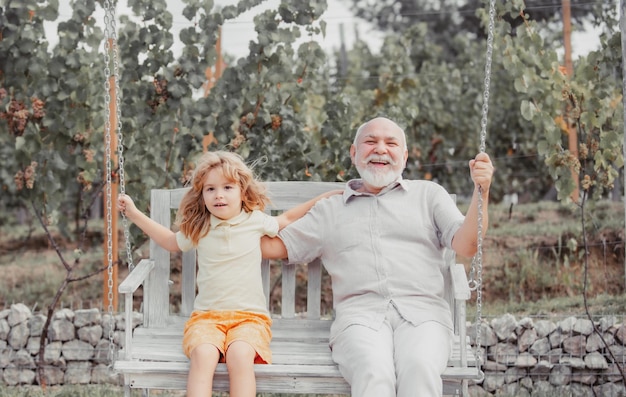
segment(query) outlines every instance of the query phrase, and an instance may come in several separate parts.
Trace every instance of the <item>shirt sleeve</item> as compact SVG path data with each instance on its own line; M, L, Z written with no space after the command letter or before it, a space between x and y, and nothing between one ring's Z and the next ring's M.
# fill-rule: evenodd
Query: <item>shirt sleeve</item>
M276 237L278 233L279 229L279 224L277 218L259 211L260 214L264 217L263 222L263 231L262 229L263 234L272 237Z
M323 244L323 230L325 209L332 200L321 200L307 213L301 218L282 229L277 235L284 243L288 253L288 262L296 264L301 263L307 263L321 256Z
M465 218L458 208L458 207L451 195L442 187L440 185L432 184L431 186L437 187L433 190L434 197L430 200L434 204L433 213L434 221L436 226L441 244L448 248L452 248L452 239L462 224Z
M177 233L176 231L176 240L179 247L181 251L185 252L190 250L194 248L194 246L191 240L186 237L182 232L178 231Z

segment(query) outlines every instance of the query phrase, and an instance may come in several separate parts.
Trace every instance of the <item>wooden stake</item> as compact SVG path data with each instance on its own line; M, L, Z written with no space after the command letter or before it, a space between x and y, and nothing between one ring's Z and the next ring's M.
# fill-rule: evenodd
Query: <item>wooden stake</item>
M563 18L564 55L564 60L566 72L569 79L572 79L574 75L574 71L572 57L571 34L571 5L570 0L562 0ZM568 148L571 154L577 158L578 158L578 142L576 128L567 117L566 120L568 128ZM580 198L579 185L579 174L572 168L571 173L575 184L575 188L571 196L572 200L576 203L578 203ZM568 111L572 105L568 104Z
M626 110L626 0L621 0L620 5L620 23L622 58L623 93L622 96L624 109ZM626 111L624 111L624 126L623 149L623 155L626 159ZM626 168L621 169L623 173L624 201L625 211L626 209ZM626 292L626 261L624 264L624 289ZM625 213L625 223L626 221L626 211Z
M204 96L206 97L215 84L216 81L220 78L223 73L223 70L225 66L223 59L221 48L221 26L218 33L218 38L216 44L217 59L215 67L215 71L213 71L212 67L207 67L205 71L205 76L207 80L204 85ZM213 132L209 132L208 134L203 137L203 152L207 152L210 145L214 143L218 144L217 140L214 136Z

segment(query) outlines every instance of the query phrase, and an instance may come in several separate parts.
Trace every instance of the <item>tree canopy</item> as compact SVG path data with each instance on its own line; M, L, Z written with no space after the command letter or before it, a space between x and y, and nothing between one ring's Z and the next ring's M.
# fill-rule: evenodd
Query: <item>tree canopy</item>
M283 1L278 8L260 12L255 18L256 37L249 45L249 55L233 60L206 97L200 94L206 69L215 65L217 58L215 46L220 26L261 2L248 0L219 9L209 0L185 0L182 13L187 21L178 38L185 46L178 57L173 53L172 18L164 0L129 0L133 15L118 15L117 44L119 51L121 126L127 189L145 211L150 188L182 186L207 134L212 148L228 148L249 160L263 179L344 180L356 176L347 152L356 127L373 116L386 115L405 127L411 151L405 177L433 179L461 195L471 190L467 161L477 153L485 57L484 27L487 13L482 2L470 1L461 9L452 10L452 2L438 2L438 15L420 20L434 4L402 11L402 28L386 37L380 52L360 40L347 52L347 69L336 68L341 54L326 54L315 39L325 33L325 0ZM71 18L57 24L58 44L50 49L43 27L44 22L58 20L58 0L0 0L0 155L3 210L20 207L33 209L49 223L67 227L85 214L102 191L104 152L104 34L94 15L102 5L94 0L73 1ZM622 164L621 143L622 120L619 33L602 35L602 48L577 61L574 77L561 73L558 44L546 39L544 21L556 11L544 7L545 17L531 18L532 2L513 1L498 2L487 150L498 168L492 194L496 201L511 190L526 194L528 200L542 197L556 182L565 196L572 184L571 167L586 171L579 178L598 194L607 194ZM563 127L569 124L577 126L581 157L568 151ZM617 20L613 9L595 6L593 15L614 29ZM409 7L417 2L372 2L383 7ZM581 2L580 18L591 15Z

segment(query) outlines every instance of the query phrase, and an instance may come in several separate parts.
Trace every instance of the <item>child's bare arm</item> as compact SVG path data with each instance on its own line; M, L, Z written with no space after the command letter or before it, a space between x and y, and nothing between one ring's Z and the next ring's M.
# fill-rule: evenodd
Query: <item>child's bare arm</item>
M279 225L279 229L282 229L291 223L300 218L305 214L321 199L329 197L333 195L343 193L343 190L333 190L322 194L306 202L288 210L284 212L276 217L278 221Z
M282 259L287 258L287 251L285 246L282 240L278 237L273 237L263 236L261 239L261 245L262 257L265 259Z
M126 215L126 217L134 223L145 233L163 248L171 252L175 252L180 251L176 238L175 233L169 229L151 219L137 208L132 200L128 195L120 194L118 197L118 210Z

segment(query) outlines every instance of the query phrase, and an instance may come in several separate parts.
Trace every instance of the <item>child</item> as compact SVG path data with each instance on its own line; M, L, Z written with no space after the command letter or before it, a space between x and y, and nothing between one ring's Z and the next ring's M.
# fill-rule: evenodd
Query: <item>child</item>
M264 235L276 236L279 230L305 214L320 199L342 191L335 191L327 193L274 217L262 212L268 200L263 187L239 155L229 152L218 151L205 153L200 159L192 177L191 188L182 199L176 219L179 229L176 233L154 221L139 210L128 195L119 195L117 208L162 247L172 252L197 248L198 252L197 294L194 304L194 310L185 325L182 349L190 359L190 370L188 376L187 397L211 396L214 371L219 361L225 362L229 371L230 396L256 396L256 385L253 363L271 363L271 352L269 348L271 337L271 321L262 287L260 238Z

